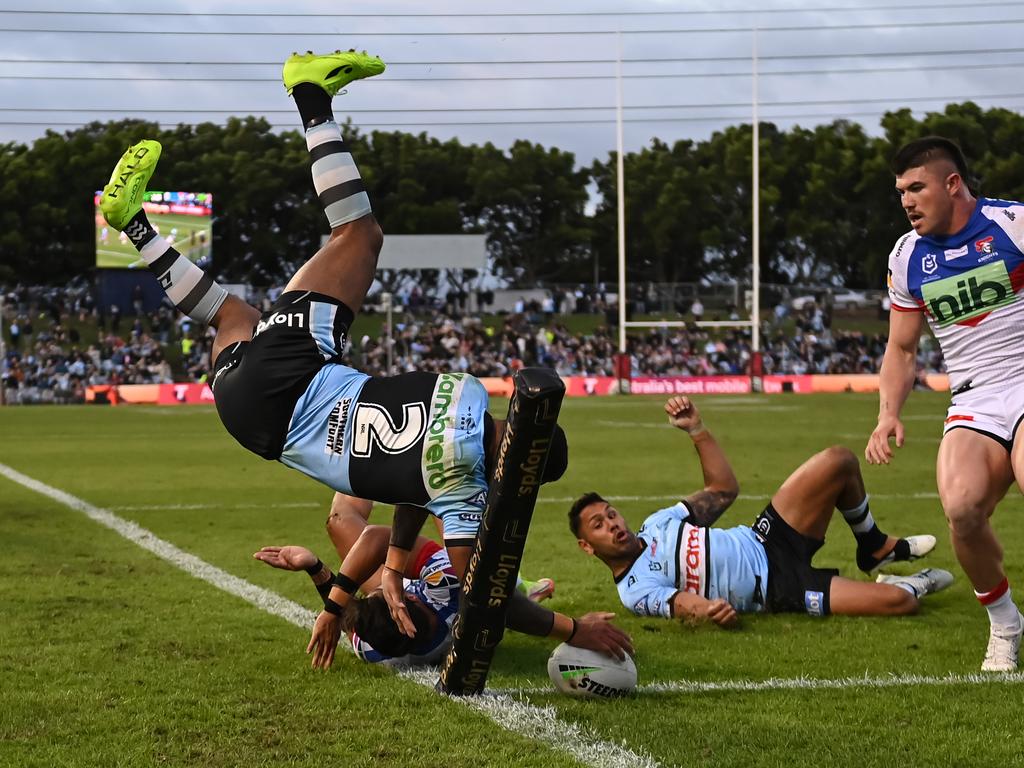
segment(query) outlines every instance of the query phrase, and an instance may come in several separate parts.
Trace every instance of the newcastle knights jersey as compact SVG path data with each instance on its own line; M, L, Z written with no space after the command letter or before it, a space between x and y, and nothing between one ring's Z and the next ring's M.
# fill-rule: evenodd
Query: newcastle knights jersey
M295 405L280 461L343 493L388 504L408 504L424 507L445 520L446 538L457 526L456 521L465 517L474 535L487 497L484 436L488 396L483 384L468 374L414 372L393 377L373 378L344 365L326 365L317 373Z
M723 598L739 612L757 612L763 610L768 576L768 561L763 547L749 525L728 529L700 527L688 522L690 511L683 501L656 512L647 518L637 534L645 548L627 571L615 580L622 604L636 615L671 617L671 598L679 591L689 592L711 600Z
M441 664L451 645L451 628L458 612L461 586L445 550L435 543L431 542L422 548L415 570L419 573L416 580L404 579L405 593L413 595L437 616L437 627L433 636L420 644L419 653L398 657L388 657L376 650L353 631L350 637L353 650L364 661L399 667Z
M924 312L930 327L942 349L952 390L1020 379L1024 371L1024 304L1021 300L1024 278L1024 204L981 197L967 225L959 232L945 237L921 236L911 231L897 241L888 261L888 287L893 311Z

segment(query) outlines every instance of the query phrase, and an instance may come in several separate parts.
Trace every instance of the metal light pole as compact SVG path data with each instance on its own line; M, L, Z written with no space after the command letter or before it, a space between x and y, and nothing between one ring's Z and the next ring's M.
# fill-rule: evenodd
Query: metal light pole
M385 291L382 295L382 301L384 305L386 314L386 335L385 339L386 351L386 375L390 376L393 375L393 346L394 342L393 329L393 294Z
M624 176L623 104L622 65L622 52L621 31L617 35L617 99L616 122L617 146L617 217L618 239L618 294L619 348L620 354L626 354L626 340L625 229Z
M4 339L4 296L0 293L0 360L6 360L6 345ZM0 379L0 406L6 405L5 392L6 388L4 380Z
M752 329L752 352L757 355L760 351L760 266L759 249L760 231L759 208L759 119L758 46L758 30L755 25L753 33L752 66L753 66L752 87L753 118L752 133L752 302L751 309Z

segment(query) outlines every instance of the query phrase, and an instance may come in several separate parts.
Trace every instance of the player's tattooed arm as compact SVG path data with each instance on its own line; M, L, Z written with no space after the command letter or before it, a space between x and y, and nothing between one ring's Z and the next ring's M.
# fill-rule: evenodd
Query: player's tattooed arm
M688 434L696 449L704 478L704 488L684 499L690 510L690 520L694 525L711 526L738 496L739 486L730 464L718 442L704 425L698 407L686 396L675 396L668 400L664 408L670 424Z
M706 527L713 525L736 498L736 492L728 490L718 490L704 489L688 496L683 500L689 510L689 520L694 525Z

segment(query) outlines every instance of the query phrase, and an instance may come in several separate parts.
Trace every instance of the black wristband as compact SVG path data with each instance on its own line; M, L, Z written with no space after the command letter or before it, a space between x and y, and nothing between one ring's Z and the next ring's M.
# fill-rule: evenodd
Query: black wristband
M573 639L577 631L578 627L578 623L576 619L572 617L572 631L568 637L565 642L568 643Z
M325 566L319 558L314 565L304 569L308 575L313 576L318 575L323 568Z
M391 547L405 551L411 551L412 547L411 545L401 541L396 541L396 537L400 537L400 533L396 532L394 528L392 528L392 532L389 541L389 547Z
M327 580L322 583L315 585L318 593L322 599L327 599L333 586L333 580Z
M358 590L358 585L349 577L339 571L334 578L334 585L340 588L341 590L350 595L354 595Z
M328 597L323 600L323 610L335 616L340 616L344 608L339 604Z

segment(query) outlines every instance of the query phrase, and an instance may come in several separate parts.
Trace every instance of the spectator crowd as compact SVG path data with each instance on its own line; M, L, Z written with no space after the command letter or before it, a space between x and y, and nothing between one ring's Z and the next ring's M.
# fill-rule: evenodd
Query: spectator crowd
M136 301L123 314L117 306L100 311L87 285L54 288L16 288L4 291L4 331L6 350L0 370L6 403L82 402L88 385L150 384L177 381L203 382L209 374L212 331L191 326L167 305L147 314ZM394 334L355 337L346 362L375 376L417 370L466 372L476 376L506 376L522 366L549 366L561 375L615 376L618 334L607 324L585 333L570 331L551 303L530 301L509 314L483 317L466 314L459 304L407 305L394 318ZM885 335L833 329L827 312L812 303L793 314L793 323L782 322L788 313L774 312L762 326L763 374L878 373L886 341ZM633 376L697 376L750 373L752 354L749 328L707 328L690 322L686 327L655 329L629 336L628 351ZM918 367L924 373L944 370L939 350L926 336L918 353ZM690 321L705 313L702 305L687 314Z

